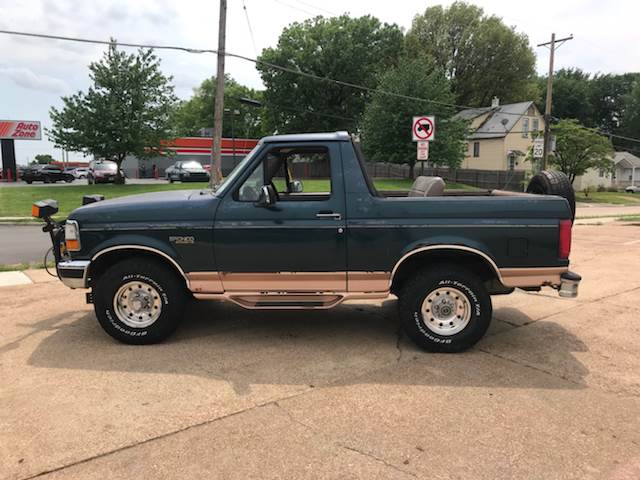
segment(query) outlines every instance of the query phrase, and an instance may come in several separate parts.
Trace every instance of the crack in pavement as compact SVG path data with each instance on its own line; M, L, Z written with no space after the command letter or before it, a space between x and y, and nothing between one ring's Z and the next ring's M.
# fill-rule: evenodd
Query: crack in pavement
M502 360L504 360L517 365L534 370L538 372L546 374L555 378L561 379L567 382L581 387L585 387L585 385L577 382L565 376L557 374L539 367L498 354L482 348L477 348L477 350L484 353Z
M385 465L386 466L404 474L411 476L413 478L418 478L418 476L412 472L403 469L385 460L370 453L362 451L354 447L340 443L336 443L336 445L342 448L356 453L365 456Z
M363 451L355 447L349 445L339 440L334 440L331 435L308 424L294 417L292 413L282 406L279 402L275 402L275 405L293 422L309 430L315 435L323 436L327 438L334 446L354 452L360 455L362 455L374 460L378 463L382 463L384 465L397 471L417 479L417 475L412 472L405 470L398 466L390 462L371 453Z
M275 404L279 401L291 399L305 394L315 389L309 388L306 390L287 396L278 399L260 403L252 406L200 422L182 427L162 434L104 452L53 468L22 478L21 480L31 480L48 474L58 472L76 466L80 465L143 445L157 440L161 440L189 430L208 425L260 408L270 405Z

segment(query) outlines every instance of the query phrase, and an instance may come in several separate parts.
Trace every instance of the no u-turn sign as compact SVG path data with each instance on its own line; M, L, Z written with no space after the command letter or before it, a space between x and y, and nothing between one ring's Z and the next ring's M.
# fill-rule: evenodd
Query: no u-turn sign
M412 135L413 141L430 141L434 140L435 128L435 117L423 115L424 116L417 116L413 117L412 126Z

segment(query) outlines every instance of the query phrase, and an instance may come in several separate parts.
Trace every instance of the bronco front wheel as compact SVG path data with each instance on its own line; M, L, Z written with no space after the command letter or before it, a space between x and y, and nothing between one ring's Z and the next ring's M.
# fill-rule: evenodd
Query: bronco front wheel
M136 259L116 263L99 277L93 288L95 313L102 328L114 338L122 342L132 344L150 344L160 342L169 336L178 326L181 318L186 297L184 284L174 271L155 260L147 259Z
M453 265L438 265L416 275L405 283L399 295L399 312L404 331L419 346L432 352L458 352L469 348L482 338L489 326L492 314L491 300L480 278L472 272Z

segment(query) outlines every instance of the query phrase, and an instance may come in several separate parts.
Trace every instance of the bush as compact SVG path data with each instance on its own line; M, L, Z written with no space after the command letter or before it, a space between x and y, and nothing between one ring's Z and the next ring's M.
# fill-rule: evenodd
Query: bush
M597 188L597 192L604 192L606 191L606 187L604 185L600 184Z
M611 186L606 189L607 192L615 192L615 193L619 192L619 189L617 187Z

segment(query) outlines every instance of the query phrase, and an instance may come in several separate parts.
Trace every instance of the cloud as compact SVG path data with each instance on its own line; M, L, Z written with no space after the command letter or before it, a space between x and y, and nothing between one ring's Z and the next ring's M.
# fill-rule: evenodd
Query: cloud
M30 69L22 67L9 67L0 65L0 75L9 78L17 85L24 88L59 94L70 91L70 87L64 80L54 77L35 73Z

